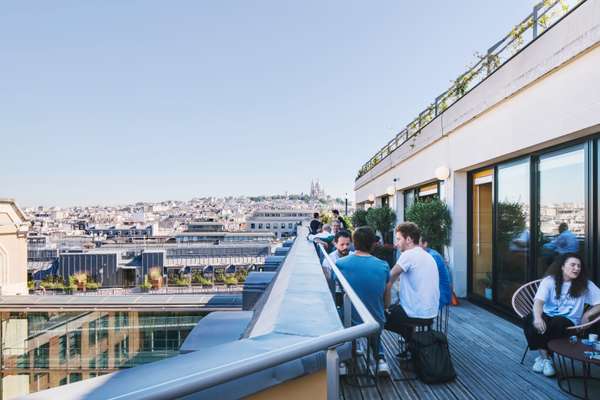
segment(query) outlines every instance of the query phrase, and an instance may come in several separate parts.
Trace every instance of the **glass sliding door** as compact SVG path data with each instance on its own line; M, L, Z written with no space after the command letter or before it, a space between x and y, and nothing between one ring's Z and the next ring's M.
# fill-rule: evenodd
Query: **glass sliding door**
M542 277L548 267L558 255L572 252L577 253L584 257L585 248L586 218L585 208L586 188L585 159L585 147L581 145L564 150L540 156L538 166L538 199L537 216L538 244L536 266L536 273L538 277Z
M496 254L495 273L497 296L495 301L510 308L512 296L516 290L527 281L531 239L530 224L530 164L529 159L525 159L498 166L496 178L497 182L497 197L495 227L495 246Z
M471 257L472 263L471 276L473 293L492 300L492 285L493 239L493 168L473 174L472 182L472 232Z

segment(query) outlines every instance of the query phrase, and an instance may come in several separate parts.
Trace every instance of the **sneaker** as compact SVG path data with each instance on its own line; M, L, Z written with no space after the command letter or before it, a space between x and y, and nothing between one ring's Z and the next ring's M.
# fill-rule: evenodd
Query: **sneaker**
M539 356L535 359L535 363L533 365L532 370L537 373L542 373L544 366L544 361L545 359L540 356Z
M379 359L377 363L377 375L382 376L389 376L390 374L390 370L388 365L385 359Z
M550 377L555 375L555 373L556 373L551 359L545 359L544 362L543 369L543 373L546 377Z

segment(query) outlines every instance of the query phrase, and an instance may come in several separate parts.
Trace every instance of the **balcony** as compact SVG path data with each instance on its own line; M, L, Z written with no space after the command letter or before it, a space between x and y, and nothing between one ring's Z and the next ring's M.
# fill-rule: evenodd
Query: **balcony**
M534 355L530 352L523 366L519 363L525 343L521 328L465 301L450 310L448 335L451 353L458 377L454 382L441 385L426 385L417 380L401 380L412 376L411 372L402 369L395 356L398 344L395 335L385 332L384 344L392 376L380 378L375 382L359 378L360 387L349 384L349 377L339 376L338 359L344 359L364 372L368 370L363 356L351 362L348 342L371 333L379 327L343 279L342 286L346 288L346 308L352 302L365 322L356 326L344 326L330 293L313 245L305 240L301 233L269 286L252 311L216 312L199 322L180 349L180 355L171 358L29 395L28 399L63 398L105 399L110 398L137 399L204 398L235 399L239 398L274 399L338 398L342 399L381 398L430 399L538 398L567 399L559 389L555 380L533 373L530 368Z
M569 47L569 34L561 33L561 41L550 53L554 60L545 59L541 63L536 59L540 55L533 50L528 50L530 46L582 5L586 0L541 1L534 6L532 12L516 25L502 38L483 53L476 53L477 59L466 71L458 76L450 87L438 96L408 124L365 163L361 166L355 180L356 187L359 188L423 147L449 133L504 99L514 94L538 78L565 62L565 57L575 57L564 49ZM505 64L517 64L518 71L506 71ZM456 105L467 97L474 97L468 104ZM480 93L487 89L479 86L487 86L493 89L494 93ZM495 75L495 83L485 82ZM534 58L526 54L533 52ZM481 94L468 96L474 92ZM572 27L570 33L574 34Z

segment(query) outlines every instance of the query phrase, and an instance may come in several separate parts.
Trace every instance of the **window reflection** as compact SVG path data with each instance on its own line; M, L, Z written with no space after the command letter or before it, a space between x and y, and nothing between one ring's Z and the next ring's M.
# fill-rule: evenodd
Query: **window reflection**
M585 155L584 150L582 146L574 149L541 157L538 165L539 177L539 239L537 269L537 273L540 278L557 255L574 252L584 256L585 227Z
M498 186L496 228L496 257L498 302L505 305L510 306L512 296L516 289L526 282L527 278L528 257L530 252L530 192L529 188L530 164L528 159L498 166L497 174Z

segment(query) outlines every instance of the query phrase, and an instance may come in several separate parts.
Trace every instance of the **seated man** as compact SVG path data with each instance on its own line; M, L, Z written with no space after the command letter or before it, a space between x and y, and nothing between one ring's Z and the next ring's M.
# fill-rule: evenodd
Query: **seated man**
M341 258L336 261L336 265L374 318L378 321L382 330L385 324L384 302L386 287L389 276L389 268L387 263L374 257L370 253L376 241L376 235L370 227L360 227L353 233L353 241L356 249L355 253ZM378 356L377 367L378 374L389 374L389 368L385 360L383 349L380 336L381 330L377 337ZM353 308L352 313L352 323L357 324L361 322L360 318Z
M332 231L331 225L326 224L322 226L322 231L314 235L310 234L307 238L315 243L315 248L317 244L322 244L327 252L330 252L333 247L333 242L335 237L331 231ZM321 261L321 263L324 257L317 249Z
M429 240L425 235L421 234L420 245L424 250L432 256L436 263L439 277L439 286L440 294L439 307L440 309L451 303L452 290L450 282L449 272L444 260L440 253L429 247Z
M328 254L333 262L336 262L337 260L350 254L351 238L350 231L342 230L335 234L334 241L335 250ZM322 267L325 275L329 282L332 278L332 268L329 264L328 260L325 258L322 262Z
M397 246L402 252L396 264L391 270L386 299L386 303L389 307L385 329L393 331L403 336L407 342L411 339L415 323L421 323L436 317L438 312L440 295L439 284L439 274L434 258L419 246L420 236L420 231L416 224L409 222L404 222L396 228ZM400 282L395 285L396 279Z

